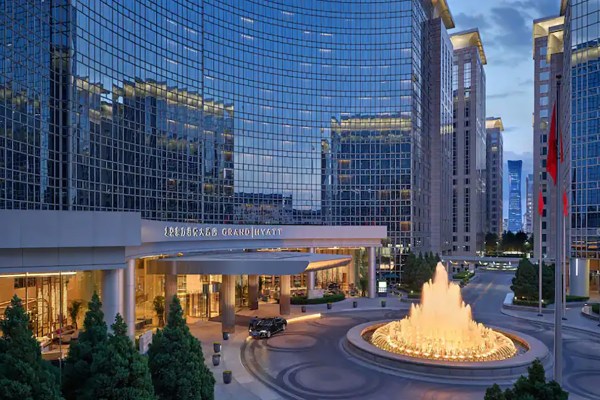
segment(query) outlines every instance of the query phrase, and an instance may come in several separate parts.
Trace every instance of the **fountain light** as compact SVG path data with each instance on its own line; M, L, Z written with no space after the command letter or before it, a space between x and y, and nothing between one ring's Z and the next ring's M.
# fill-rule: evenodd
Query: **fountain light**
M473 320L470 305L466 305L462 298L459 285L449 281L447 270L438 262L433 279L423 285L421 305L411 305L410 314L402 320L390 322L376 329L371 338L371 343L384 350L413 357L460 362L471 362L501 360L515 356L517 350L512 340L504 334L493 330Z

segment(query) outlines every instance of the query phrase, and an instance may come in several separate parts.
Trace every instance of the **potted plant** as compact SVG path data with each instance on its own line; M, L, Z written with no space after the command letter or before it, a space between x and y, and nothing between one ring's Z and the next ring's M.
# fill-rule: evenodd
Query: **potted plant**
M230 336L229 332L223 332L222 334L223 340L229 340L229 336Z
M381 307L386 307L386 300L381 300Z
M159 295L154 298L153 303L154 310L158 318L158 326L163 328L164 324L165 302L165 297Z
M73 300L68 308L69 315L72 321L73 326L78 330L78 326L77 322L78 318L83 306L83 301L81 300Z
M220 360L221 356L220 354L213 354L212 356L212 360L213 366L218 366L220 364Z
M353 303L353 308L357 308L357 304L358 305L356 300L354 300Z
M332 304L333 303L329 302L327 304L327 309L332 309Z
M226 370L224 371L223 372L223 381L226 385L227 384L231 383L232 377L232 371L230 370Z
M213 347L214 353L220 353L221 351L222 346L220 342L213 342Z

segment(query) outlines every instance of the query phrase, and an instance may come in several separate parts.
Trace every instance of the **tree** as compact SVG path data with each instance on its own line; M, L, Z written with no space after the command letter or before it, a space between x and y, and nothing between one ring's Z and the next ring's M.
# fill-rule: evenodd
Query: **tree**
M485 400L533 400L537 399L552 400L568 400L568 393L563 390L558 383L554 381L546 382L545 373L543 366L537 358L528 369L528 377L522 376L519 378L512 388L506 389L503 394L498 385L495 384L486 390Z
M15 295L12 299L10 304L5 311L5 318L0 321L0 329L2 333L0 340L0 388L3 400L57 400L62 399L60 392L59 376L58 371L41 357L41 349L29 326L29 317L26 313L19 298Z
M156 394L162 400L214 400L214 386L215 380L211 372L205 364L200 342L190 332L183 317L183 311L178 298L175 295L169 309L167 324L163 330L159 329L153 336L153 340L148 352L149 365Z
M517 297L523 297L527 299L534 299L538 297L538 283L537 270L528 259L524 258L520 260L515 276L512 280L511 289Z
M68 308L68 312L73 324L75 327L76 330L78 327L77 321L78 319L83 306L83 301L79 300L73 300Z
M550 302L554 302L555 284L555 277L554 264L546 265L542 262L542 298Z
M485 239L485 249L486 253L491 254L497 252L499 239L497 234L495 233L491 233L491 232L486 234Z
M113 334L109 334L106 346L100 346L93 355L93 362L91 366L92 378L85 383L84 393L88 396L80 398L115 400L144 400L155 399L154 390L146 358L137 352L131 340L127 335L127 327L120 314L117 314L115 322L111 327Z
M94 292L84 319L84 331L80 333L78 340L70 345L69 353L64 365L63 374L63 394L67 400L94 399L93 395L85 390L93 374L91 367L94 360L94 353L101 351L103 347L107 345L108 337L108 329L104 319L104 315L101 309L102 304L96 292Z
M158 322L159 327L163 327L164 325L165 302L165 298L159 295L154 298L153 303L154 310L157 315L159 321Z

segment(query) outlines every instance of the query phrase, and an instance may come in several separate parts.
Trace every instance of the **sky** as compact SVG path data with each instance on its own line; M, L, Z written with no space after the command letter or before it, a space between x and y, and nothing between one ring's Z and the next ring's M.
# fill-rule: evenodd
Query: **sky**
M508 199L507 160L523 160L523 207L525 200L525 176L533 171L533 141L532 136L533 86L532 33L533 20L538 18L559 15L560 0L448 0L448 4L454 18L456 26L450 33L473 28L479 28L487 60L486 72L487 98L486 110L487 116L501 117L505 128L504 135L504 214L507 218Z

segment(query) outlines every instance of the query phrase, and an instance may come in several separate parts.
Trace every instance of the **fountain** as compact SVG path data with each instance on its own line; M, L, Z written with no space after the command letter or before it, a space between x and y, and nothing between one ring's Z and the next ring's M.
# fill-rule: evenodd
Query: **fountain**
M500 360L512 357L517 353L517 348L509 337L472 320L471 307L463 302L459 285L449 282L447 272L442 264L438 263L433 280L423 284L421 305L411 305L410 314L402 320L391 322L376 329L371 336L371 343L384 350L413 357L452 361L483 361Z
M521 375L527 373L527 369L535 359L540 359L547 370L551 369L552 361L547 347L539 340L519 332L484 325L473 320L470 306L463 303L460 286L449 281L447 272L442 264L438 263L433 279L423 285L421 303L410 307L409 314L401 320L389 320L364 323L349 329L341 347L361 364L373 365L378 369L384 368L401 376L437 382L446 382L455 384L459 381L467 385L489 385L490 380L502 384L512 383Z

